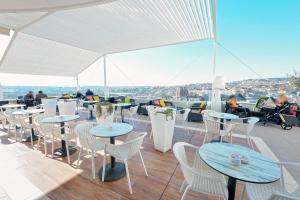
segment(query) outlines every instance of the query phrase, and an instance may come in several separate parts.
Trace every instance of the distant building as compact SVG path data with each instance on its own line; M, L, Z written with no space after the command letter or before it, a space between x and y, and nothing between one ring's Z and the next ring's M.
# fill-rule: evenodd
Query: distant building
M178 99L184 97L188 97L189 93L188 87L182 86L180 87L176 87L175 94L175 98Z

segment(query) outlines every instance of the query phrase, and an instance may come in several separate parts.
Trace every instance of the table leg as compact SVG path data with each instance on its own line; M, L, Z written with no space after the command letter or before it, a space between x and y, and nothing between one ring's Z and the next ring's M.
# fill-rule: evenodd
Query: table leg
M235 198L236 184L236 180L237 182L236 178L230 177L228 179L228 200L234 200Z
M104 179L106 182L118 180L126 176L126 171L124 163L117 162L115 161L115 157L111 156L111 163L106 165L105 168L105 177ZM115 144L115 137L111 137L110 140L110 142L111 144ZM102 176L102 172L103 168L101 168L98 173L98 175L100 178L101 180Z
M32 128L31 127L31 132L33 141L34 141L38 140L38 135L37 137L34 133L34 129ZM31 136L29 136L25 138L22 140L25 142L30 142L31 140ZM29 118L29 123L32 124L33 120L32 115L30 115Z
M60 157L66 157L67 155L66 147L66 143L63 139L61 142L61 148L55 149L54 154L55 156ZM76 148L72 146L69 145L69 155L71 155L75 153L76 152ZM65 127L64 129L65 123L63 122L60 123L61 129L61 134L65 134Z
M220 120L221 124L220 125L220 130L223 130L225 128L223 127L224 119L222 117ZM221 142L221 138L222 139L220 135L219 137L219 142Z
M121 106L121 112L120 110L121 114L121 122L124 123L123 109Z

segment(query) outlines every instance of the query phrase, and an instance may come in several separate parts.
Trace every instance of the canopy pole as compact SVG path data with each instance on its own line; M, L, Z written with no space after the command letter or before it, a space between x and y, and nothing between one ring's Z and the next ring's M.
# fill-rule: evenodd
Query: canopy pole
M80 90L79 79L78 74L76 77L76 88L78 92Z
M217 42L215 39L213 42L213 79L215 77L216 71L216 60L217 46Z
M104 67L103 65L104 73L104 92L105 100L109 99L108 98L108 94L107 81L106 66L106 55L104 55L103 57L103 61Z

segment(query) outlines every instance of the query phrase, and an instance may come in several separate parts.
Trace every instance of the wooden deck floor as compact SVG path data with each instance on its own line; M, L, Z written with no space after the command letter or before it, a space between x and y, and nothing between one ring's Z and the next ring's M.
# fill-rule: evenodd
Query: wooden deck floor
M72 166L68 165L66 159L45 157L43 153L43 146L37 149L36 142L33 149L29 143L16 143L11 139L2 131L0 131L0 156L1 160L0 165L0 200L7 199L32 199L59 200L63 199L74 200L88 200L92 199L103 200L118 199L147 200L179 200L182 194L178 192L183 179L180 167L172 152L162 153L154 150L153 141L147 136L144 141L142 152L149 175L147 178L145 175L138 156L129 161L129 170L131 178L133 190L133 195L129 194L126 178L113 182L101 182L98 177L93 181L91 177L91 162L89 156L84 152L84 156L81 160L79 170L75 166L78 153L73 154L71 157ZM189 134L183 129L175 128L174 142L183 141L199 146L202 144L203 136L198 132L191 130ZM211 200L216 198L197 193L189 192L187 198L191 200ZM139 131L149 131L150 127L146 128L145 123L140 122L136 122L134 130ZM102 156L99 155L96 159L96 169L98 170L102 164ZM239 199L243 183L238 182L236 199ZM234 142L246 146L245 140L238 138L234 138ZM61 144L57 141L56 148Z

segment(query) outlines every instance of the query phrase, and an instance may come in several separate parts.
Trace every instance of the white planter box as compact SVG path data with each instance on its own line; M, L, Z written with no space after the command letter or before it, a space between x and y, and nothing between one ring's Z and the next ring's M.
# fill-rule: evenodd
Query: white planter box
M170 116L167 121L166 119L166 115L161 113L155 113L157 114L152 113L151 119L151 123L152 127L154 144L155 149L160 151L162 152L166 152L172 148L172 143L174 131L175 121L175 116L176 114L174 110L173 114L173 118L172 120Z

